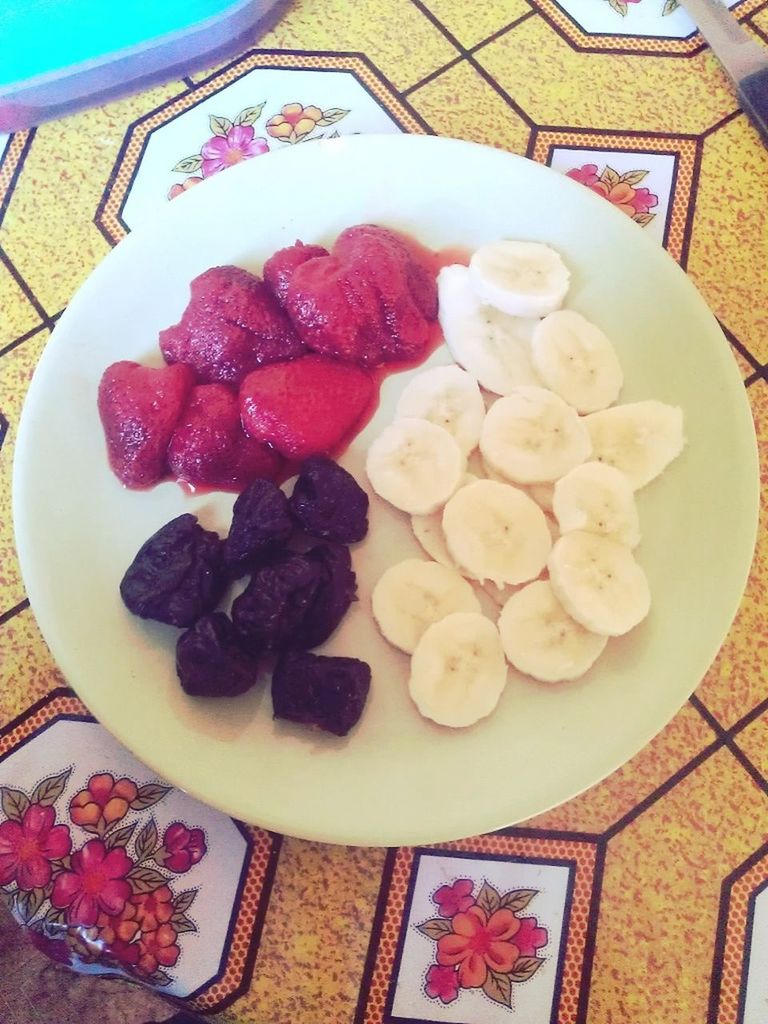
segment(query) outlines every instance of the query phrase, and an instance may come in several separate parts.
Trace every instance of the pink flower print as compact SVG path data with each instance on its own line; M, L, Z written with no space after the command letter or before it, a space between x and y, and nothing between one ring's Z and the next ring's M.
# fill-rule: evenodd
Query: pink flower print
M21 823L11 820L4 821L0 826L0 885L6 885L15 880L20 890L28 891L37 887L42 888L48 884L52 875L51 861L65 857L71 851L71 838L67 825L55 825L55 812L53 807L31 804L24 813Z
M100 910L113 917L121 914L131 893L131 888L125 877L134 865L121 846L108 851L102 840L93 839L71 856L71 870L62 872L56 879L51 897L52 906L67 910L67 924L91 927L96 924Z
M585 164L583 166L569 170L566 174L569 178L591 187L597 182L599 177L597 165L593 164Z
M201 151L203 176L208 177L246 159L266 153L270 149L265 138L256 138L253 125L240 124L231 126L224 136L215 135L204 144Z
M637 214L645 214L658 205L658 197L652 193L646 188L640 188L635 190L635 195L631 202Z
M454 968L433 964L429 969L426 976L425 991L428 997L435 999L439 998L445 1005L457 999L459 992L458 972Z
M161 848L155 854L155 860L162 866L175 873L184 873L201 860L207 851L203 830L198 828L188 829L180 822L173 822L165 831Z
M539 926L536 918L532 917L520 918L520 927L514 937L514 941L518 948L521 957L536 957L537 950L547 944L548 938L547 930Z
M457 913L466 911L475 902L472 896L473 882L468 879L458 879L450 886L442 886L433 895L433 900L438 906L440 915L447 918L453 918Z

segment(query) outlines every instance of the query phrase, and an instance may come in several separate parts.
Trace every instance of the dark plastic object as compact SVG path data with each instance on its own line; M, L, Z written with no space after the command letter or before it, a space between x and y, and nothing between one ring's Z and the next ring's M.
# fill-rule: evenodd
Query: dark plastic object
M0 5L0 132L17 131L129 93L148 88L152 84L180 76L253 45L260 25L278 4L283 7L283 0L166 0L162 3L151 3L147 0L125 0L115 7L100 0L11 0Z

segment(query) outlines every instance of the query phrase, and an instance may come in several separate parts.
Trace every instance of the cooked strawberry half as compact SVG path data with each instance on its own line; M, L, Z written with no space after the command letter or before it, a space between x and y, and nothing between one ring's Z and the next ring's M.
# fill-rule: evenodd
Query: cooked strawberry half
M195 386L168 445L168 465L175 478L194 487L204 487L240 491L257 478L277 479L285 462L275 450L245 434L241 426L238 397L222 383Z
M249 374L240 387L241 416L244 429L254 439L269 443L290 459L302 460L314 454L333 454L361 424L371 407L376 387L369 374L356 366L314 355L307 355L293 361L264 367Z
M368 366L417 358L425 350L430 338L430 324L437 314L437 296L434 276L393 232L371 225L361 225L341 233L329 256L310 259L294 269L286 292L285 305L299 335L307 347L322 354Z
M182 362L192 366L200 383L218 382L238 384L248 372L263 364L295 358L306 350L270 288L261 279L245 270L234 266L213 267L196 278L190 284L191 298L180 322L160 333L160 347L167 362L172 363Z
M297 267L316 257L329 255L328 250L321 246L315 245L306 245L297 240L295 244L278 251L265 262L263 269L264 282L270 287L280 303L284 304L290 282Z
M168 444L194 384L194 374L188 366L180 365L157 368L145 367L131 361L120 361L108 367L101 378L98 393L98 408L105 434L110 465L120 480L129 487L149 486L160 480L167 471L166 455Z

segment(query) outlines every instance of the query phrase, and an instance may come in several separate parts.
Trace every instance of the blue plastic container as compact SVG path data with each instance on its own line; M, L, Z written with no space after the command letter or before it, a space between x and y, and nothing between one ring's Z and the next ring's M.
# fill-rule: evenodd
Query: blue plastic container
M118 4L103 0L0 0L0 132L15 131L149 86L155 82L175 77L253 44L258 23L275 7L277 0L122 0Z

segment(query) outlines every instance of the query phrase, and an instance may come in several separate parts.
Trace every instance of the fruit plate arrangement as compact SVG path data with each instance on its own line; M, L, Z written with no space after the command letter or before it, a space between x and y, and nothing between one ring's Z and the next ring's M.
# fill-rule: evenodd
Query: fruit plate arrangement
M65 676L101 722L157 772L207 802L241 819L284 833L322 841L367 845L422 844L476 834L520 821L573 797L626 762L668 722L700 681L727 633L745 585L755 539L758 496L756 449L750 413L734 360L712 314L682 271L632 223L582 186L525 159L472 144L439 138L364 136L318 143L244 163L173 202L156 222L132 234L109 255L80 290L54 331L30 388L19 432L14 477L14 518L24 580L40 627ZM687 448L664 475L637 497L643 537L638 553L654 596L649 617L627 635L612 640L596 665L579 681L546 685L512 672L496 712L468 729L444 729L419 716L407 692L408 658L383 640L371 613L371 592L384 571L402 559L423 557L407 517L374 494L364 473L368 446L392 420L399 396L410 378L425 368L452 362L443 345L420 368L390 375L382 383L378 410L339 461L371 495L368 536L352 552L359 597L321 653L363 659L373 669L370 693L362 720L342 739L273 719L267 686L218 702L192 699L178 687L169 628L129 616L118 595L120 579L142 543L165 522L193 512L205 528L227 533L235 494L186 494L171 480L148 490L126 490L109 469L96 403L99 380L107 365L122 358L159 366L158 333L180 318L192 278L213 266L229 263L258 272L270 253L297 240L328 245L345 227L372 222L405 232L430 249L476 247L502 237L545 242L557 249L571 272L569 304L611 336L624 370L623 403L652 398L683 409Z

